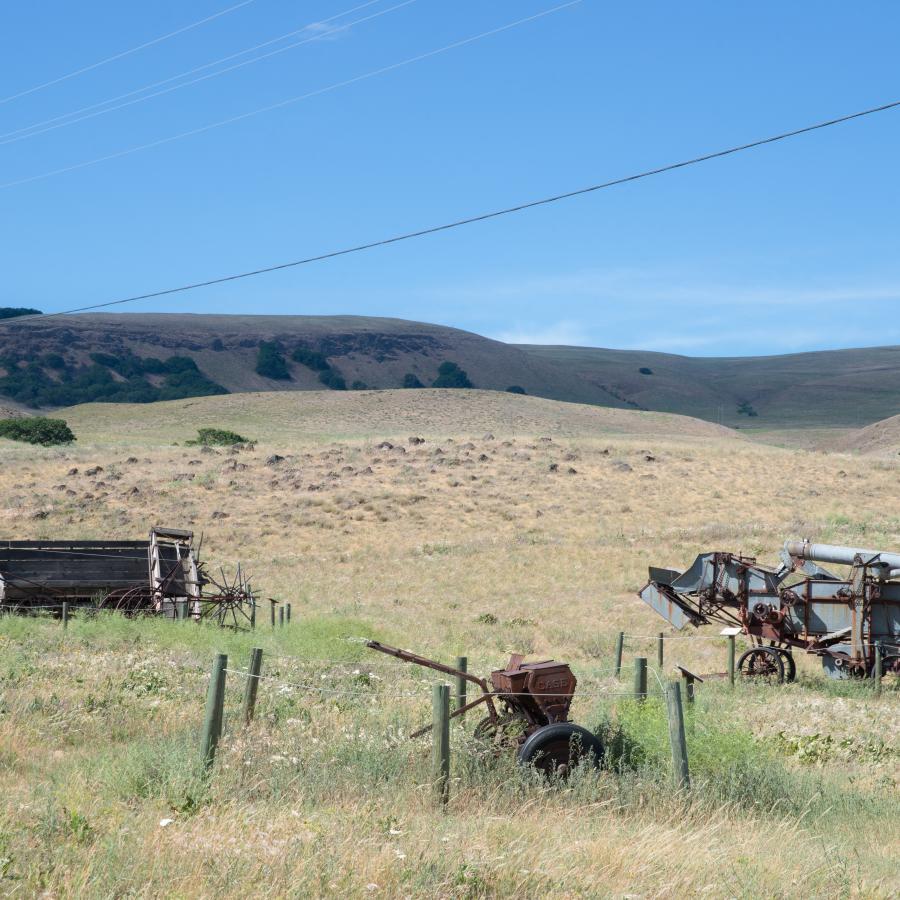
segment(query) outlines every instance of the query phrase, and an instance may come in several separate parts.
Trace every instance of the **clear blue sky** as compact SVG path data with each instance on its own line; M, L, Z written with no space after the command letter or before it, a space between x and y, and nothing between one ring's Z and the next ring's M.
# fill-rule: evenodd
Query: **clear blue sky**
M3 279L0 303L57 310L276 263L583 186L900 98L897 45L900 8L895 2L615 3L590 0L432 57L234 123L34 181L29 179L137 147L336 84L548 9L563 0L413 0L381 0L320 25L364 2L254 0L222 16L103 66L0 104L2 136L128 92L296 30L254 56L300 41L307 43L242 68L72 125L0 146L0 241ZM697 355L743 355L900 342L899 109L730 158L422 240L124 309L202 312L384 315L443 323L510 340L647 348ZM227 9L240 0L134 2L31 0L0 7L0 98L9 97ZM348 29L330 28L372 16Z

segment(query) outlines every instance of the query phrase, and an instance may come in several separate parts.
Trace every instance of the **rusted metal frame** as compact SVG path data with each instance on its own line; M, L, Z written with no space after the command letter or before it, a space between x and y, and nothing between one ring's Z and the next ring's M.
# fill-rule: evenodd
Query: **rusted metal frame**
M483 695L450 713L451 719L462 715L476 706L480 704L489 702L491 695L487 694ZM410 734L409 738L412 739L419 737L431 731L433 727L432 723L429 724Z

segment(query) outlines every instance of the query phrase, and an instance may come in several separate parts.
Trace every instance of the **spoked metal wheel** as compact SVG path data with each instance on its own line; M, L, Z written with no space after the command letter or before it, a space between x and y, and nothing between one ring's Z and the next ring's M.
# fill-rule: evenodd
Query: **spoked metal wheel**
M128 589L118 589L110 592L100 603L100 608L119 612L128 617L152 614L155 610L155 593L152 588L143 585Z
M738 661L738 671L743 678L772 683L783 683L785 679L785 664L782 654L776 647L754 647L743 654Z
M500 713L493 722L490 717L486 717L479 721L475 727L473 737L477 745L486 752L501 752L517 745L521 740L528 723L523 717L514 713Z
M252 624L252 610L255 603L255 599L249 580L245 578L239 565L235 578L231 581L221 571L221 581L206 575L207 583L201 596L200 619L213 622L221 626L241 630L250 628Z
M788 683L793 683L796 679L796 663L791 652L787 649L779 647L775 647L782 660L785 672L784 680Z

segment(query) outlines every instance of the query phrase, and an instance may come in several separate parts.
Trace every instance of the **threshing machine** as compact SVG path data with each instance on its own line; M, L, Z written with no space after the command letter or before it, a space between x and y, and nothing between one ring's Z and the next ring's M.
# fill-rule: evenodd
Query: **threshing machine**
M772 568L758 564L755 558L720 551L699 555L686 573L650 566L650 580L638 595L677 629L716 623L739 628L755 645L739 659L738 668L742 675L766 677L776 681L793 680L797 670L791 651L796 648L821 657L824 670L832 678L872 676L878 646L884 673L900 674L900 553L788 540L783 547L780 567ZM833 574L818 563L850 566L849 575Z

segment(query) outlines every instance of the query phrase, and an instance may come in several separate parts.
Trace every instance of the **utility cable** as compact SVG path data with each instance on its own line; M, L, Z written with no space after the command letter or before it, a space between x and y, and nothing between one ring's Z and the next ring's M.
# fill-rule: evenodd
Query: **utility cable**
M900 100L888 103L733 147L704 154L700 156L578 189L398 235L279 264L210 279L180 286L47 314L20 316L0 321L0 325L14 324L24 320L41 319L82 312L171 295L310 264L437 233L527 210L695 165L711 160L724 157L899 107Z
M233 12L256 1L254 0L244 0L216 13L140 44L136 46L75 70L66 74L0 99L0 105L31 94L98 68L112 62L123 58L167 40Z
M575 5L581 4L582 0L570 0L565 3L496 28L462 39L441 47L333 84L259 108L183 132L89 160L13 181L0 184L0 189L6 189L74 171L199 134L281 108L345 87L376 77L503 32Z
M343 31L367 21L377 18L418 1L408 0L366 16L269 51L261 55L156 91L154 89L253 52L309 30L314 25L325 25L339 18L351 14L382 0L370 0L362 4L328 18L309 23L301 28L264 42L186 71L100 102L0 135L0 146L11 144L34 137L140 103L219 76L301 46L325 39L335 31Z

